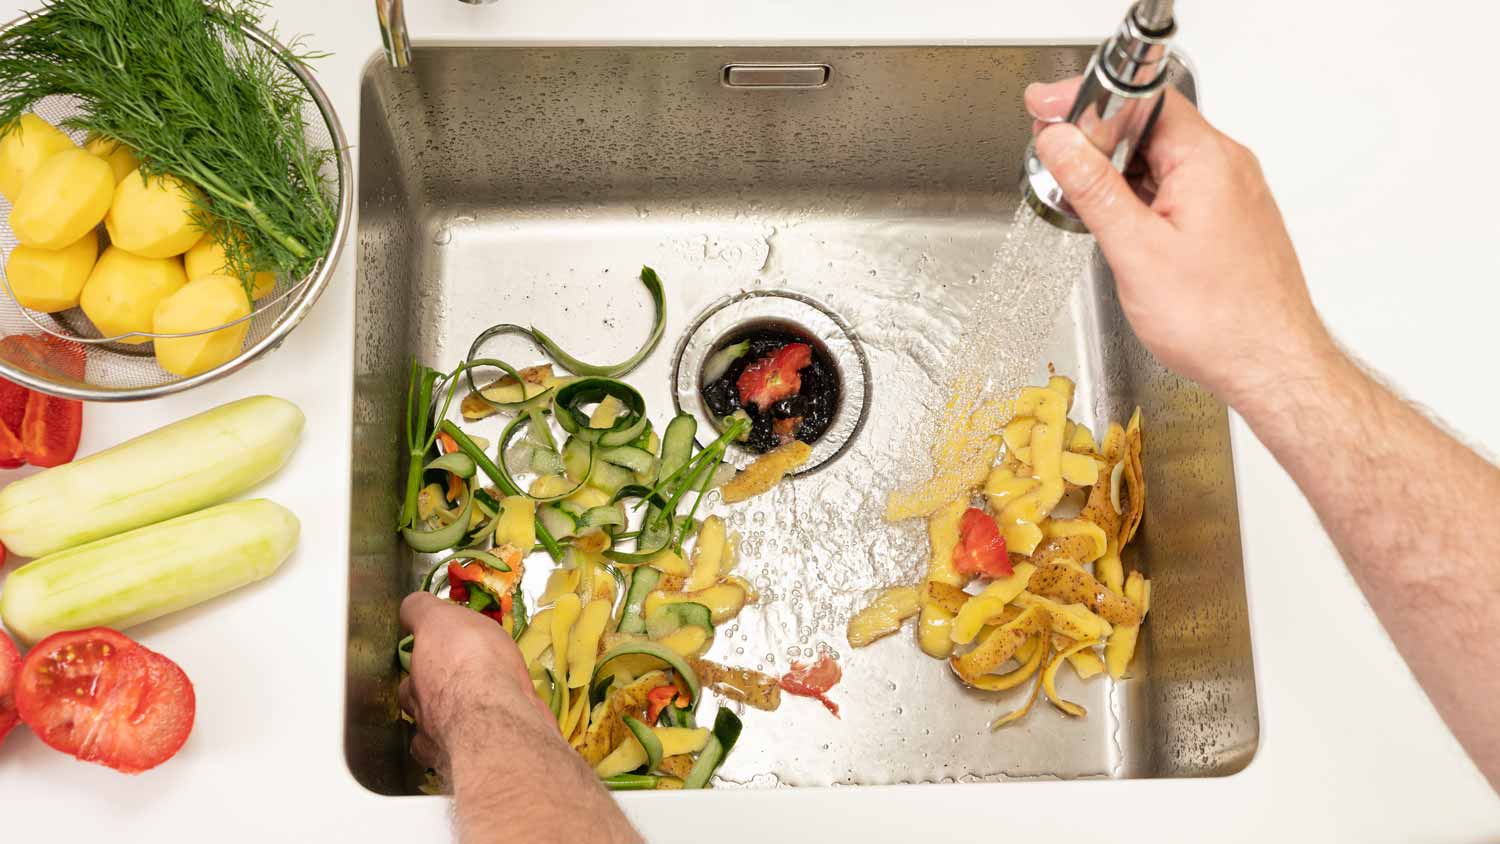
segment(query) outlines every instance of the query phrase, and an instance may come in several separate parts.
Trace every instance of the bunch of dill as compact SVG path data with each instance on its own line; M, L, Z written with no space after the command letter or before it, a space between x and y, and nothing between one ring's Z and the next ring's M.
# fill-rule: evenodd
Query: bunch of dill
M248 40L243 27L259 25L264 0L47 0L44 7L0 36L0 132L12 131L13 122L45 96L70 94L80 100L79 114L63 122L66 126L119 140L136 151L146 174L168 173L200 188L196 221L223 246L231 267L248 280L251 269L274 270L298 279L308 273L332 245L337 214L331 186L323 171L335 151L309 145L303 114L311 97L287 64L314 58L313 54L270 51ZM242 244L217 222L224 221L243 232Z

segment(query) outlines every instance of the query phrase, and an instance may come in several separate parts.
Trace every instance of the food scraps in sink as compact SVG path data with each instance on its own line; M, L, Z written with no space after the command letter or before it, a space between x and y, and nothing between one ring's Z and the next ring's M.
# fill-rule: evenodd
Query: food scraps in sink
M794 440L811 444L824 434L837 414L841 387L838 369L822 343L791 326L775 322L763 322L728 336L706 360L700 380L700 393L712 418L720 420L720 430L734 420L749 420L749 432L740 440L742 446L757 453L767 453Z
M1101 445L1087 427L1069 420L1075 386L1069 378L1053 375L1045 386L1024 388L1012 403L1011 420L993 435L999 460L990 466L982 487L965 489L951 501L937 502L927 516L931 555L923 583L889 587L848 623L847 637L853 647L862 647L899 630L905 620L917 616L917 642L924 654L947 661L960 682L983 691L1004 692L1036 678L1023 706L992 721L996 729L1024 717L1041 691L1061 712L1083 718L1085 708L1058 695L1055 676L1064 661L1084 680L1106 673L1116 681L1126 675L1150 602L1150 582L1137 570L1124 575L1120 552L1134 538L1143 514L1145 496L1140 410L1123 426L1112 422ZM934 475L980 477L984 473L939 466ZM911 491L897 490L891 500L913 501Z
M720 707L711 729L698 726L695 711L704 688L762 710L779 708L782 689L815 697L837 713L825 694L838 679L838 665L821 661L795 682L704 660L718 629L759 599L755 587L736 573L738 538L719 516L706 512L711 491L720 487L726 504L766 492L808 457L801 429L737 474L723 461L730 444L752 434L757 423L750 415L732 418L708 445L698 445L696 417L679 413L657 434L641 393L622 379L659 343L666 315L662 283L648 266L640 277L656 308L651 332L637 351L619 364L593 365L568 354L539 329L504 324L477 337L465 362L445 375L413 362L406 419L409 472L399 530L414 551L443 555L424 578L422 588L491 617L515 638L538 694L551 710L563 735L611 789L705 788L739 736L741 721L730 709ZM746 347L759 350L733 377L759 384L756 401L769 407L800 395L797 388L828 377L808 347L758 336ZM522 369L478 354L487 340L510 334L526 336L549 355L551 362ZM532 615L520 582L527 564L548 564L553 565ZM457 413L464 424L502 424L493 443L462 428L448 413L461 386L468 386ZM398 661L409 671L413 640L409 635L397 647ZM480 388L475 376L486 369L504 374ZM804 411L802 429L817 413Z

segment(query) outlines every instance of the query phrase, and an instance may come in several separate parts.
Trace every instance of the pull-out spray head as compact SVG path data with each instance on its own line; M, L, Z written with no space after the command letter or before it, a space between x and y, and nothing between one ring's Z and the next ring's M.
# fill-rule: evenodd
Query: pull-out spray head
M1084 73L1080 89L1067 118L1123 172L1135 154L1159 110L1163 88L1167 82L1168 44L1176 29L1172 13L1173 0L1139 0L1132 7L1117 31L1097 48ZM1026 200L1038 215L1061 228L1077 232L1087 231L1054 179L1036 155L1034 142L1026 152L1022 189Z

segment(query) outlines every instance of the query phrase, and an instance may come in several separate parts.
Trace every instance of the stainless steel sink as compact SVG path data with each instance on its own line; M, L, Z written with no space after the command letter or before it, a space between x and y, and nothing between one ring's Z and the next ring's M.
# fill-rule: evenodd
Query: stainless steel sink
M807 700L789 699L776 714L748 712L742 743L722 772L723 786L859 784L1037 778L1150 778L1230 775L1253 758L1259 731L1226 411L1212 397L1168 374L1144 352L1123 319L1107 269L1094 259L1046 332L1045 359L1079 378L1077 417L1096 426L1142 406L1146 422L1147 518L1129 559L1154 579L1152 611L1132 678L1118 684L1064 675L1064 694L1087 705L1090 717L1075 721L1042 704L1023 724L991 734L987 720L1015 705L1018 695L968 693L902 634L857 652L846 647L842 625L876 586L917 579L926 545L919 525L884 525L879 516L885 490L921 447L915 429L970 309L980 297L1006 294L990 270L1012 217L1029 122L1019 102L1025 82L1076 73L1087 59L1087 46L958 47L417 48L411 69L393 70L377 59L366 68L362 98L346 750L350 770L368 789L385 794L414 794L419 773L409 761L396 703L397 606L423 568L391 531L402 465L400 420L409 358L449 368L481 329L495 322L535 323L598 361L621 358L644 335L650 306L633 280L641 264L653 265L668 286L667 338L632 377L662 423L672 410L674 367L684 333L709 309L747 293L780 303L814 302L855 343L868 370L868 409L847 450L820 469L734 511L730 521L745 535L743 569L767 594L719 639L717 658L779 673L793 655L829 646L841 656L840 721ZM529 349L506 351L513 364L533 363Z

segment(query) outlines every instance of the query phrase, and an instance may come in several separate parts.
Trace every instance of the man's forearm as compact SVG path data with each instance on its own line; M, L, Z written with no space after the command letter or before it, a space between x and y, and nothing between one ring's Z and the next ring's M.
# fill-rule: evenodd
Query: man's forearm
M1495 788L1500 791L1500 731L1494 726L1494 702L1500 699L1500 671L1472 669L1471 665L1500 666L1500 472L1366 374L1329 341L1287 358L1252 390L1231 398L1237 409L1306 494L1381 621L1446 722Z
M473 727L468 741L459 740L452 751L450 777L454 793L459 842L465 844L512 841L617 844L638 844L641 839L583 760L554 731L548 735L508 735L516 731L504 712L496 712L486 728Z

